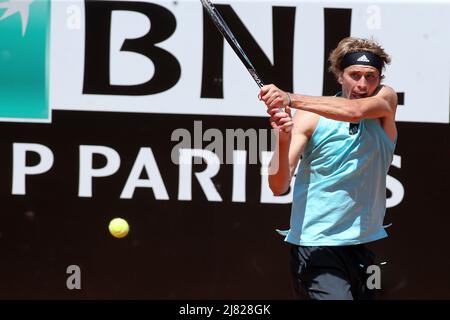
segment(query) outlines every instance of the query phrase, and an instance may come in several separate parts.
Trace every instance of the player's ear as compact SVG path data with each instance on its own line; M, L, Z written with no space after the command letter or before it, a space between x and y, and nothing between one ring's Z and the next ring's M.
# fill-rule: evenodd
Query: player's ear
M342 85L343 83L343 72L341 72L338 77L337 79L338 83Z

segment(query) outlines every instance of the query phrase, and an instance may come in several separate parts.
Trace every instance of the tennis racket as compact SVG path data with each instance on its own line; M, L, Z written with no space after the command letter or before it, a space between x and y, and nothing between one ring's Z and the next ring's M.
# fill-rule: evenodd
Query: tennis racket
M244 65L256 83L260 88L265 85L264 83L253 65L235 37L222 17L214 5L208 0L200 0L203 6L217 28L226 40L236 54Z

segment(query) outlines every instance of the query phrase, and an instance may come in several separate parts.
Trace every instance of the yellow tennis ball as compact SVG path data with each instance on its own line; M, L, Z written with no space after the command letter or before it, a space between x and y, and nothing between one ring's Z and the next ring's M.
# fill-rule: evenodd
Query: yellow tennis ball
M108 227L110 232L114 237L118 238L122 238L126 236L128 236L127 235L129 231L129 226L126 220L125 220L121 218L115 218L110 221L110 222Z

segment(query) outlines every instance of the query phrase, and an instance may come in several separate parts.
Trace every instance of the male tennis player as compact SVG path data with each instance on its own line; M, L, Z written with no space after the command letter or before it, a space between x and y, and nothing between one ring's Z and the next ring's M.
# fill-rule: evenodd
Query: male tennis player
M291 264L295 290L300 298L313 299L372 299L374 291L367 287L367 266L374 264L373 255L363 244L388 236L382 226L386 207L386 176L393 157L397 134L395 119L397 100L396 92L389 87L381 84L383 69L391 60L382 47L374 41L349 37L342 40L330 55L331 69L343 90L334 97L316 97L284 92L272 84L262 87L259 98L266 103L272 127L278 129L279 141L269 168L269 183L274 194L279 195L287 192L295 170L301 157L295 183L290 223L290 229L286 234L286 241L291 244ZM298 109L293 120L290 108Z

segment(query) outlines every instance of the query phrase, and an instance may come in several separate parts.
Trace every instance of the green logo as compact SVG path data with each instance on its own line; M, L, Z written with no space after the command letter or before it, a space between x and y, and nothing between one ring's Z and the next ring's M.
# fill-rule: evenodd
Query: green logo
M49 121L50 114L48 101L49 45L50 9L50 0L0 0L0 121L14 121L45 122Z

